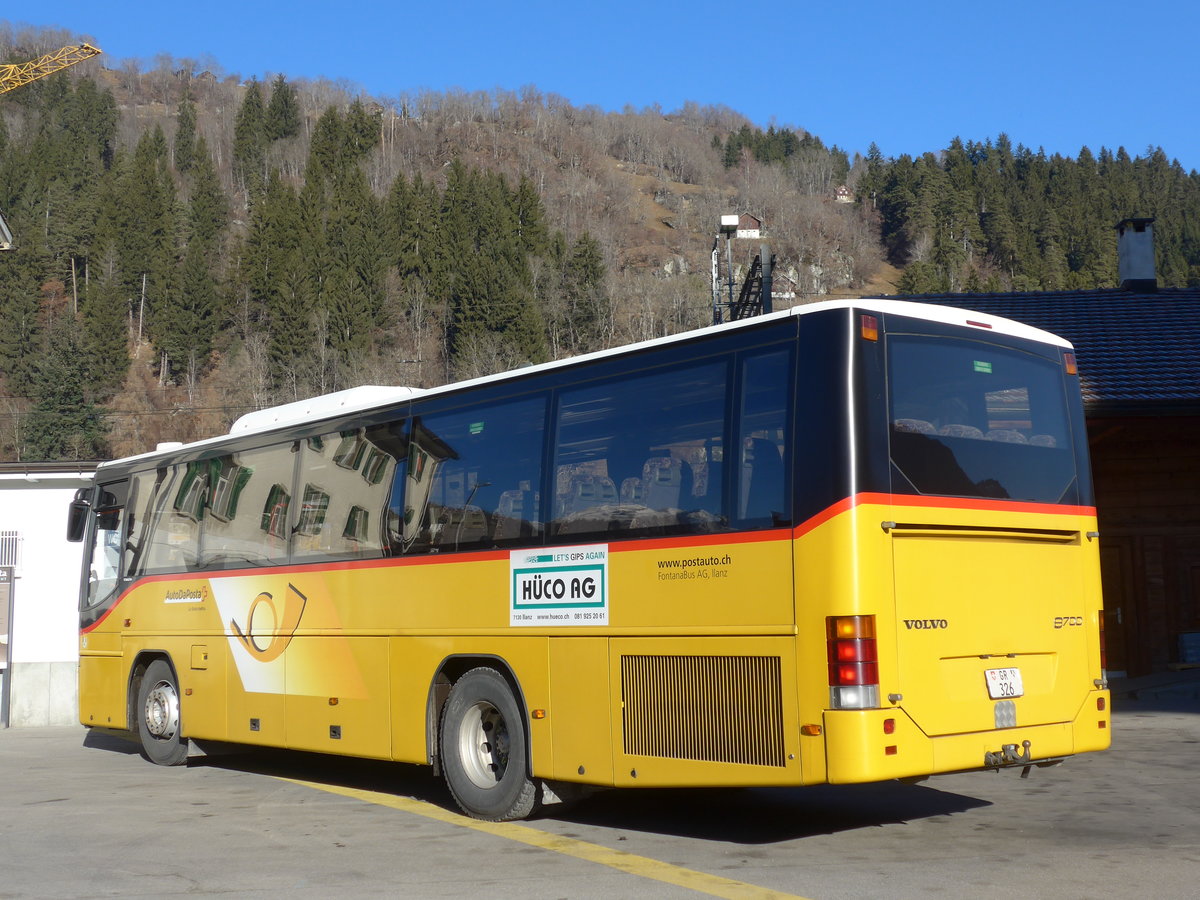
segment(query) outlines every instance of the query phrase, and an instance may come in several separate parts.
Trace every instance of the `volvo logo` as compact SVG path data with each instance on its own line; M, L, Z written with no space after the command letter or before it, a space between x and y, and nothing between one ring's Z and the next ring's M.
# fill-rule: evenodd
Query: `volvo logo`
M908 630L943 629L948 628L948 621L945 619L904 619L903 622Z

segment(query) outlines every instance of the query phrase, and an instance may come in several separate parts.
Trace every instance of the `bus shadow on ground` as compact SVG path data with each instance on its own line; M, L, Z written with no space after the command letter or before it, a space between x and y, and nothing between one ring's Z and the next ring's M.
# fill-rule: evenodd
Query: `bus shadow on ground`
M547 816L583 825L641 831L736 844L768 844L959 813L991 805L988 801L911 784L887 782L873 784L837 786L825 785L795 788L747 788L614 790L600 793L559 815L548 807Z
M768 844L959 813L990 805L989 801L919 785L894 782L858 785L821 785L798 788L694 788L601 790L572 806L545 806L538 821L548 830L563 833L562 825L633 831L736 844ZM383 761L235 745L210 745L211 755L190 757L188 766L203 766L394 795L422 801L458 813L446 788L429 767ZM84 747L126 754L139 753L138 741L131 734L93 729L84 738Z
M136 737L132 733L98 728L90 728L84 733L83 746L88 749L105 750L130 755L136 755L140 753L140 746Z

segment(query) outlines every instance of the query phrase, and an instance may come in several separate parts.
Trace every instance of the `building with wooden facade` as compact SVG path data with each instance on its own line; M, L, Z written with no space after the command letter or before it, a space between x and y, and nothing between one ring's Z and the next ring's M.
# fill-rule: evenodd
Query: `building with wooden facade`
M917 295L903 299L949 305L1005 316L1061 335L1075 344L1085 403L1099 523L1109 670L1136 676L1200 663L1200 288L1158 289L1152 271L1126 268L1125 234L1122 230L1122 289L1051 292ZM1149 231L1148 220L1128 220L1120 226L1136 236Z

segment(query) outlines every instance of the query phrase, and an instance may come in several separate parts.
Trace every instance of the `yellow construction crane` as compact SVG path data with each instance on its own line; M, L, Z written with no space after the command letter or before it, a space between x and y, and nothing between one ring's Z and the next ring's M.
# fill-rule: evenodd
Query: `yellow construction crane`
M0 65L0 95L75 64L99 55L103 51L86 43L76 46L69 46L26 63ZM0 251L13 250L11 231L0 212Z
M29 62L6 65L0 65L0 94L2 94L80 62L98 56L103 51L86 43L76 46L69 46Z

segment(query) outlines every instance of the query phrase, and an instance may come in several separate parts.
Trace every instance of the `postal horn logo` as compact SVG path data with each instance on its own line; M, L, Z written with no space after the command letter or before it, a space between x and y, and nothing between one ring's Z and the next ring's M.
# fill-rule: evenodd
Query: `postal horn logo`
M269 662L279 657L290 644L305 609L307 598L290 583L282 603L282 610L277 609L273 594L264 591L258 594L251 603L246 614L246 625L244 629L234 620L230 619L230 624L238 640L253 657L262 662Z

